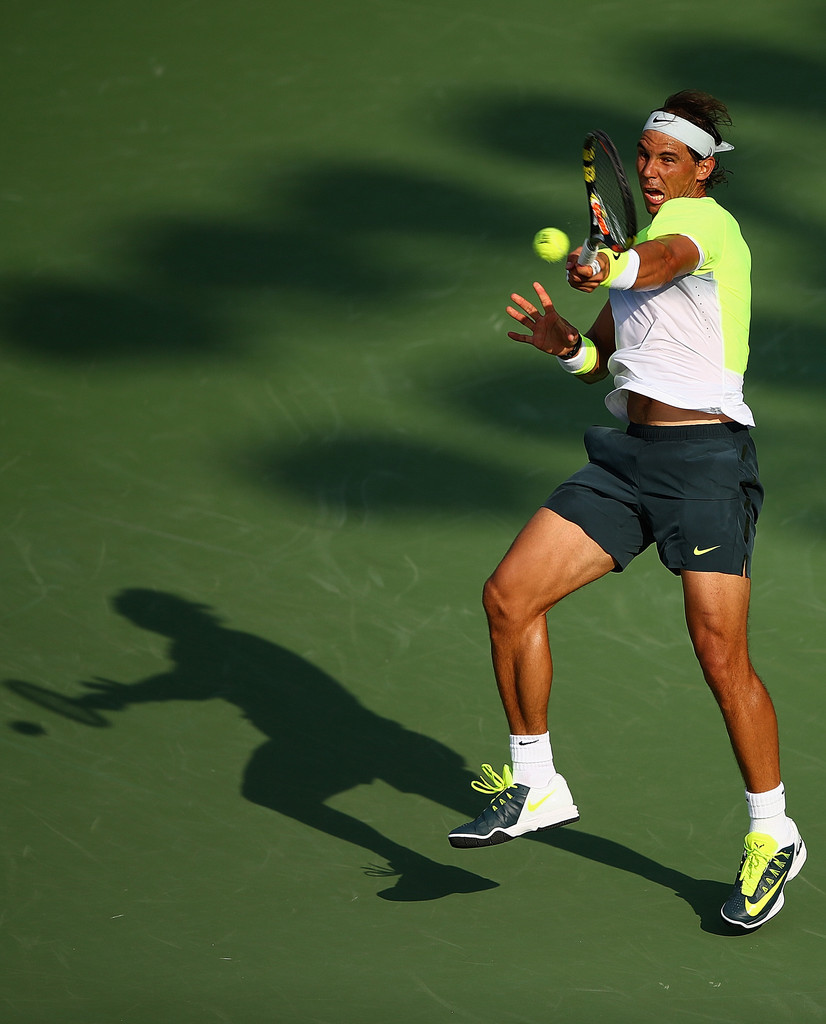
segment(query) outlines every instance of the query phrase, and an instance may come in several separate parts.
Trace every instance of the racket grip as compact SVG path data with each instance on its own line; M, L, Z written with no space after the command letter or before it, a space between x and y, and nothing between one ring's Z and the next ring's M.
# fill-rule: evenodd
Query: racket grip
M578 264L584 266L590 266L595 273L599 273L601 269L599 262L596 258L599 247L590 239L586 239L582 247L580 255L578 259Z

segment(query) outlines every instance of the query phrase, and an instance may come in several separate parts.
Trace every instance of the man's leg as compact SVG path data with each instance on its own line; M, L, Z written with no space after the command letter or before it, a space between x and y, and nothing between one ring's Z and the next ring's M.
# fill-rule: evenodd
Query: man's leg
M529 521L484 587L484 604L489 624L493 665L498 687L514 745L519 743L518 737L527 737L527 744L522 748L527 758L546 748L549 770L547 785L537 787L506 768L501 778L493 772L488 786L479 790L494 795L489 807L476 819L450 832L450 843L460 849L494 845L538 829L549 828L577 820L578 813L564 779L553 771L548 730L548 707L553 669L545 614L566 595L603 576L614 567L614 560L579 527L544 507Z
M534 735L548 730L547 715L553 669L545 614L565 596L610 572L614 567L614 560L576 525L562 518L548 508L541 508L518 536L502 561L485 585L483 600L489 626L494 672L511 733L517 735Z
M745 576L684 571L682 575L686 617L689 633L706 680L719 705L747 791L758 793L775 789L780 783L779 751L777 721L772 700L751 664L748 650L747 625L751 581Z
M746 930L756 928L775 915L783 907L785 883L798 873L806 858L806 849L794 822L785 815L785 792L781 784L777 722L772 700L752 666L748 652L747 625L750 585L749 578L713 573L682 572L686 618L692 642L706 680L719 705L746 788L751 822L734 888L722 911L723 919Z

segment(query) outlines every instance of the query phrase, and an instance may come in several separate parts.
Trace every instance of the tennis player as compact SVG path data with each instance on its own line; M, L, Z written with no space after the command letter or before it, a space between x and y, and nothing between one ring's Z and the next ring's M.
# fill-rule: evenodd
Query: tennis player
M748 930L760 926L783 908L785 884L799 872L807 853L795 822L788 816L780 772L777 722L772 700L750 662L747 634L752 552L763 493L750 429L755 423L743 395L750 313L750 253L736 222L708 193L726 178L717 156L732 149L719 130L732 123L724 104L707 94L688 90L673 95L647 118L639 141L636 168L643 200L651 219L632 249L618 257L604 249L598 256L599 272L577 264L578 249L566 263L569 285L583 293L606 287L609 298L586 336L561 317L541 284L534 285L538 304L517 294L507 311L523 332L508 335L555 357L564 370L588 383L614 377L605 405L627 428L591 427L584 436L589 463L559 486L522 530L483 590L496 679L510 730L510 765L500 775L487 764L476 789L493 797L481 816L452 830L448 840L457 848L483 847L578 820L579 814L566 780L556 770L547 724L552 670L546 615L563 597L611 572L619 572L653 542L665 567L681 577L688 631L706 681L718 702L745 785L749 827L733 891L721 911L726 922Z

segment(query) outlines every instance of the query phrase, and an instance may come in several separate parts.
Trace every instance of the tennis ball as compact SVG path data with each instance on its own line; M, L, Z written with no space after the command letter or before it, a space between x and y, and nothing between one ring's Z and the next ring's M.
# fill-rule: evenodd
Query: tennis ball
M556 228L544 228L537 233L533 242L534 251L541 258L549 262L557 262L565 258L570 251L570 240L564 232Z

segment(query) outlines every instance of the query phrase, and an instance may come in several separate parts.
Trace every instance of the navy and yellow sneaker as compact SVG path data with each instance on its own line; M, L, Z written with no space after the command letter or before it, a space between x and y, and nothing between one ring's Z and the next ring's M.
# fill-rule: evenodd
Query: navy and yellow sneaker
M798 874L806 860L807 849L793 821L794 838L791 844L780 848L776 840L767 834L752 832L745 836L745 848L733 891L722 908L721 913L724 920L733 925L746 929L755 929L777 914L783 908L785 884Z
M579 815L565 779L557 773L548 786L540 788L514 783L511 770L506 764L501 776L486 764L482 766L482 778L470 784L479 792L494 795L487 808L474 820L458 827L450 832L448 838L451 845L457 848L476 848L501 844L530 832L553 828L578 821Z

